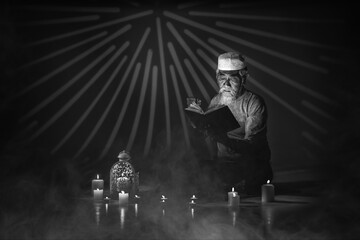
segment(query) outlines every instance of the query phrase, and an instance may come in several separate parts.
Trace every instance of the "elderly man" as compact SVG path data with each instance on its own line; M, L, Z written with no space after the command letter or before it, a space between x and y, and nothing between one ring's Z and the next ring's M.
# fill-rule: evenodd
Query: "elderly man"
M245 88L245 84L248 77L249 76L244 57L240 54L236 52L228 52L218 56L218 68L216 71L216 79L219 87L219 91L217 95L213 97L207 109L218 107L221 105L227 105L240 125L238 129L225 133L220 132L211 128L206 131L206 135L211 139L216 149L216 171L222 180L227 191L233 187L241 193L252 194L260 194L260 186L268 180L272 180L273 174L270 162L271 154L267 138L267 109L264 100L257 94Z

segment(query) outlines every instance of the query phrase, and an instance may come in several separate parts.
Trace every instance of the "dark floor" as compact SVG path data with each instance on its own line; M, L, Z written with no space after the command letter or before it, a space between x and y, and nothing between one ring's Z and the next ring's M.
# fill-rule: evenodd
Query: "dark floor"
M2 196L1 211L1 224L0 239L7 239L173 239L177 240L188 239L314 239L359 239L360 235L359 220L359 211L357 199L348 192L341 192L335 188L325 188L329 184L325 182L308 182L274 183L276 196L274 202L262 204L260 196L241 196L240 206L236 208L229 208L225 199L218 198L206 199L198 199L195 208L189 207L189 197L180 193L168 193L168 199L166 205L160 204L161 193L155 191L150 187L142 186L140 192L141 198L136 204L132 202L125 206L120 206L117 200L113 200L108 203L102 202L94 202L89 191L81 191L75 196L70 196L68 191L54 188L38 190L36 184L22 183L27 185L27 190L21 193L9 192L7 198Z

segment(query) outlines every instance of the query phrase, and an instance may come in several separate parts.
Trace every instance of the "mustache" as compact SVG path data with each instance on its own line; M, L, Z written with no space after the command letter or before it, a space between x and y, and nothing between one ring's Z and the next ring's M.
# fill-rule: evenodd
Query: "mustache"
M231 94L235 94L236 91L230 87L223 86L225 87L221 87L219 91L221 93L226 92L230 92Z

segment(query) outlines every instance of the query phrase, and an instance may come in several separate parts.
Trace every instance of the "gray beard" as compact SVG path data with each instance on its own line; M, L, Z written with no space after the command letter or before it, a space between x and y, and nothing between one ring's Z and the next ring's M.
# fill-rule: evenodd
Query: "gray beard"
M222 105L227 105L227 106L231 104L234 100L235 102L236 97L232 95L229 93L220 93L220 99L219 103Z

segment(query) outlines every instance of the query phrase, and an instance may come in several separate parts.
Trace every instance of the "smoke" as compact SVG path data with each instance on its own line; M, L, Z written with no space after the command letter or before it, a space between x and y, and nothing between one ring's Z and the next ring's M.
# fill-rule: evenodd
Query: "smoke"
M193 132L189 127L190 135L190 146L187 146L183 135L183 129L175 127L172 130L172 143L170 149L164 147L163 139L163 135L159 133L158 145L152 151L150 155L142 158L138 156L134 156L135 168L140 170L140 184L156 187L159 193L177 196L187 196L198 195L204 198L213 198L224 197L224 195L216 195L213 193L222 193L222 184L219 178L215 175L212 167L213 161L210 153L202 136L196 135L199 133Z
M88 174L88 169L79 167L77 163L69 159L54 159L44 150L37 149L18 151L14 148L2 154L2 159L12 163L2 168L3 178L1 182L0 213L0 239L156 239L172 239L176 240L191 239L207 240L230 239L353 239L360 235L358 228L360 214L358 200L353 193L358 191L355 172L353 168L358 163L350 159L356 159L356 151L343 151L338 147L337 157L343 156L344 160L349 159L346 165L338 164L338 159L328 158L335 165L342 166L341 173L332 169L338 176L335 180L323 189L317 202L308 207L271 207L251 205L237 209L230 209L226 206L221 181L214 175L210 165L211 155L197 136L192 135L191 148L187 147L185 142L176 140L182 138L183 130L174 128L173 133L172 149L165 149L162 144L152 150L150 156L141 158L135 154L133 158L140 173L140 186L146 186L151 190L141 192L141 201L138 206L136 215L134 204L123 208L115 204L94 204L86 188L90 188L90 179L85 179ZM192 211L188 204L193 193L198 197L198 205ZM164 195L169 199L165 205L160 204L160 195ZM210 206L206 203L224 203ZM348 137L338 138L343 141ZM145 165L138 165L141 161Z

